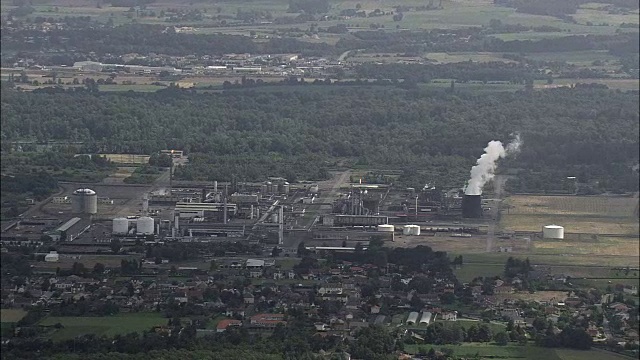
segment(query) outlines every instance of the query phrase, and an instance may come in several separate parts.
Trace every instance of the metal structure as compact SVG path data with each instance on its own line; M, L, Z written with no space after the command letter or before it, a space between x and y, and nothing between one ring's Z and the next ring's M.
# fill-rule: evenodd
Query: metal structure
M86 188L82 188L74 191L72 198L72 211L75 213L93 214L97 214L97 196L96 192L90 189Z
M377 231L380 232L394 232L395 230L395 229L394 225L384 224L382 224L377 226Z
M403 229L403 235L405 235L409 236L413 235L417 236L420 235L420 226L416 225L405 225Z
M126 218L114 218L112 222L112 233L118 235L124 235L128 233L129 229L129 220Z
M543 238L546 239L564 239L564 227L556 225L547 225L543 227Z

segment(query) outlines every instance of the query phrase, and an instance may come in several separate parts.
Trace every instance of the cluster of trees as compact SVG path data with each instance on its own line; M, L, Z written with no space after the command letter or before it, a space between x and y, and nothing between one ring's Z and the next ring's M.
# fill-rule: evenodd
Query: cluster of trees
M19 194L32 194L37 199L43 199L57 189L57 182L50 174L45 171L40 171L34 174L26 173L28 174L3 175L0 182L1 193L4 201L6 193Z
M513 278L517 276L525 278L528 277L528 273L533 269L528 258L522 260L517 258L509 257L506 262L504 271L505 277L509 278Z
M493 81L503 81L518 84L524 84L526 80L539 79L547 79L548 75L519 63L490 62L484 63L476 63L469 61L465 62L446 64L429 64L425 65L419 64L376 64L368 63L357 66L355 72L357 77L380 79L401 79L423 83L427 83L434 79L455 79L459 82L478 81L488 82Z
M5 90L1 100L3 109L2 128L6 140L30 138L42 139L84 139L86 152L154 153L165 148L183 149L190 154L190 164L176 169L176 179L223 179L235 173L239 182L271 175L289 178L322 178L327 174L322 169L332 165L339 158L350 158L355 164L397 169L418 168L426 175L414 177L418 188L427 181L438 186L460 186L466 179L471 167L489 140L508 140L511 133L519 132L524 142L520 155L503 161L504 166L564 175L555 182L565 181L567 176L575 176L576 168L587 167L594 181L618 177L619 181L610 183L612 188L621 184L631 187L638 174L629 169L638 162L638 99L636 94L588 88L558 89L529 92L478 94L445 91L407 90L383 87L332 88L328 91L314 91L312 87L305 87L298 91L235 91L218 94L204 94L174 89L152 94L29 93ZM541 183L531 191L546 190L546 183Z

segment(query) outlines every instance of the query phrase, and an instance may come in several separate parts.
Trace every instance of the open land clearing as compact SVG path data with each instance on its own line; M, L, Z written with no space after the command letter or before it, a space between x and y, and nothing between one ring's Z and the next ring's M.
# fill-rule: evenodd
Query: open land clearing
M129 314L122 314L106 317L56 317L50 316L40 321L39 325L44 326L52 326L58 323L62 324L63 328L53 330L48 336L53 340L62 340L71 339L77 336L91 333L101 337L103 335L108 336L121 335L148 330L154 326L166 325L168 320L164 318L158 313L131 313Z
M5 323L15 323L21 320L27 313L27 311L20 309L0 309L0 322Z

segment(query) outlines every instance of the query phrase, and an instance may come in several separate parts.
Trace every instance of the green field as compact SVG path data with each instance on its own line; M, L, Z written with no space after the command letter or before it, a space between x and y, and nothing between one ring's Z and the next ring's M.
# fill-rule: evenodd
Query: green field
M47 317L38 324L44 326L52 326L58 323L63 325L63 329L53 330L49 335L52 340L61 340L70 339L85 334L91 334L111 336L127 334L133 332L140 332L145 330L149 330L154 326L167 324L168 320L158 313L130 313L126 314L120 314L109 317Z
M487 344L471 343L465 343L459 346L433 346L436 351L445 348L452 349L457 356L468 356L473 357L476 353L482 358L499 358L503 360L537 360L541 359L550 360L611 360L628 359L630 358L607 352L596 350L585 351L566 349L555 349L538 347L530 345L524 346L515 345L499 346ZM432 345L405 345L405 351L412 354L416 354L421 349L428 351Z
M466 264L459 268L454 270L454 272L459 281L464 282L469 282L477 277L489 277L498 276L502 274L504 270L504 264L475 264Z

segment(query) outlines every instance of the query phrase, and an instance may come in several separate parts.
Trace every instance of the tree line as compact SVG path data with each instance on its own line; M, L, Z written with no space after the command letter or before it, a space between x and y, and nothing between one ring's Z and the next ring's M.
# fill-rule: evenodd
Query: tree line
M29 93L10 90L4 91L1 101L3 109L2 129L5 140L33 139L40 141L73 139L84 142L82 152L154 153L167 148L182 149L189 154L191 164L176 170L176 177L187 179L223 179L234 173L239 181L277 175L299 179L325 178L325 171L340 159L347 159L349 164L411 170L422 175L412 177L417 182L434 182L439 186L461 186L468 176L467 172L490 140L508 141L512 133L519 132L525 143L517 157L503 160L504 167L556 174L546 182L559 182L586 169L591 182L603 181L610 190L632 191L637 188L637 172L630 170L638 161L638 100L637 93L588 88L560 89L506 93L474 94L461 91L413 90L385 87L312 87L267 91L237 90L216 94L174 89L148 94L121 94L61 92ZM550 185L540 182L531 185L533 191L545 190Z

